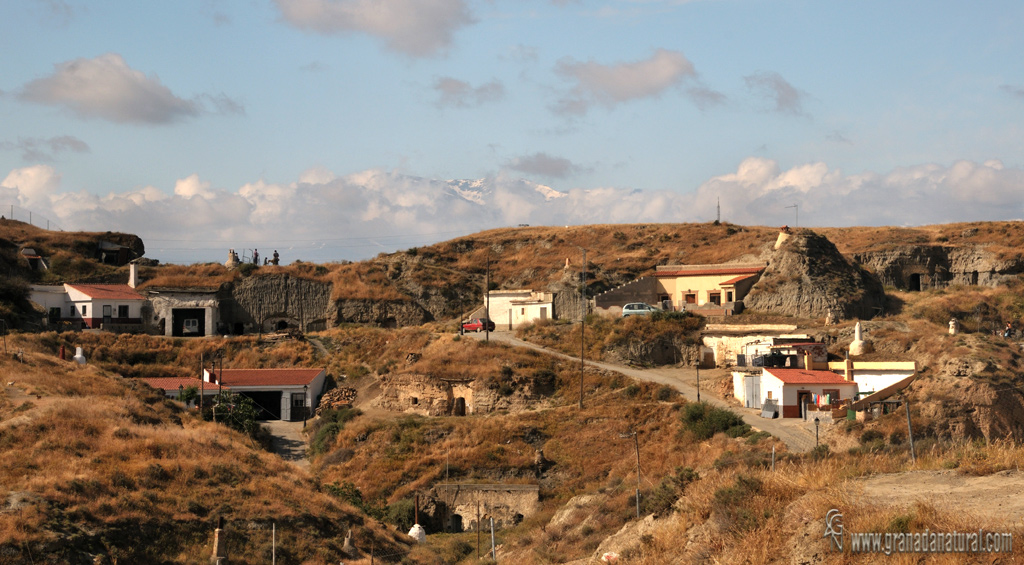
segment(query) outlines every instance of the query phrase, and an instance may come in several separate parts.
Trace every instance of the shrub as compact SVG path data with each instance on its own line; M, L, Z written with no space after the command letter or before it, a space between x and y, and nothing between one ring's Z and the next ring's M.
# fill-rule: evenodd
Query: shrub
M310 443L309 450L310 454L314 456L325 453L331 449L338 434L343 428L342 424L335 422L331 422L320 427L317 431L313 439Z
M711 406L705 403L688 405L684 411L683 422L698 440L707 440L722 431L731 437L741 437L750 432L750 426L744 422L739 416L728 410Z
M632 384L628 386L623 390L623 395L628 398L635 398L641 390L640 385Z
M676 391L671 387L666 385L658 388L654 396L655 400L662 401L667 401L671 400L674 395Z
M385 513L384 521L394 525L401 531L407 532L411 529L415 522L415 510L413 501L407 499L403 499L389 505L388 506Z
M859 441L862 445L866 445L879 440L883 440L884 436L880 431L876 430L867 430L861 434Z
M906 436L902 431L898 430L894 430L889 436L889 441L891 445L899 445L903 444L906 440Z

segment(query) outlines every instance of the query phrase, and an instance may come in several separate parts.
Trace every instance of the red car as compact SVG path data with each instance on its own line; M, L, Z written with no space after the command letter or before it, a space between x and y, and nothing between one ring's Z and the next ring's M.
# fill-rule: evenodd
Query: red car
M494 332L496 326L494 322L485 318L475 318L462 322L462 330L465 332L471 331L480 332L485 330Z

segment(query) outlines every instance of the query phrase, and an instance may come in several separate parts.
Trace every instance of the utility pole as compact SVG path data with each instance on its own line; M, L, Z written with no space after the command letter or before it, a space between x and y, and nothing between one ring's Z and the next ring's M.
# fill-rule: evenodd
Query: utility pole
M581 342L580 365L580 380L579 403L579 410L583 409L584 376L585 364L584 360L585 342L585 326L586 312L587 308L585 295L586 283L586 250L583 249L582 281L581 290Z
M490 250L488 249L486 273L485 278L485 287L484 291L485 295L485 319L483 324L485 329L485 341L489 342L489 327L490 323L489 312L489 290L490 282L489 276L490 254Z
M908 398L905 402L906 411L908 428L908 437L912 458L912 462L916 465L916 457L914 445L913 440L913 434L911 425L911 421L909 403Z

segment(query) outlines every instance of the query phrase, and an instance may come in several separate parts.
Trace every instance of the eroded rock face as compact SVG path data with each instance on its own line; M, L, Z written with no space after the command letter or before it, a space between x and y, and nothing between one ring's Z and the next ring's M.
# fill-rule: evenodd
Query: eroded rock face
M881 312L885 300L884 289L878 279L848 261L828 239L809 230L801 230L767 256L768 265L761 277L744 300L745 308L753 310L800 317L825 317L831 309L844 318L868 319Z
M264 326L278 320L286 322L290 326L294 324L304 331L315 331L325 329L334 323L336 305L331 302L331 284L281 274L265 276L252 276L241 280L231 288L232 305L226 317L229 321ZM263 327L268 330L273 328Z
M999 260L983 247L967 246L907 245L884 251L852 254L853 260L875 273L883 284L904 290L923 290L929 288L941 288L953 285L971 285L996 286L1024 272L1024 264L1020 259Z
M420 325L432 320L433 316L420 305L412 302L398 301L378 301L357 299L359 300L339 300L334 305L336 309L336 323L355 323L376 325L382 327L393 328L414 325Z

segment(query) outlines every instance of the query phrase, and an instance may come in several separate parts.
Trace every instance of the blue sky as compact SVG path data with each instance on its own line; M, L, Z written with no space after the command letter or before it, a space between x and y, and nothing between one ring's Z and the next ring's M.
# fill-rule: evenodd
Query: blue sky
M1023 5L1018 2L605 1L539 0L207 0L164 2L34 0L0 5L0 204L69 229L132 231L144 237L151 257L174 262L224 260L227 248L282 247L292 251L283 257L322 261L359 258L505 225L713 221L720 200L723 220L746 224L791 224L798 203L801 225L904 225L1024 217L1024 81Z

